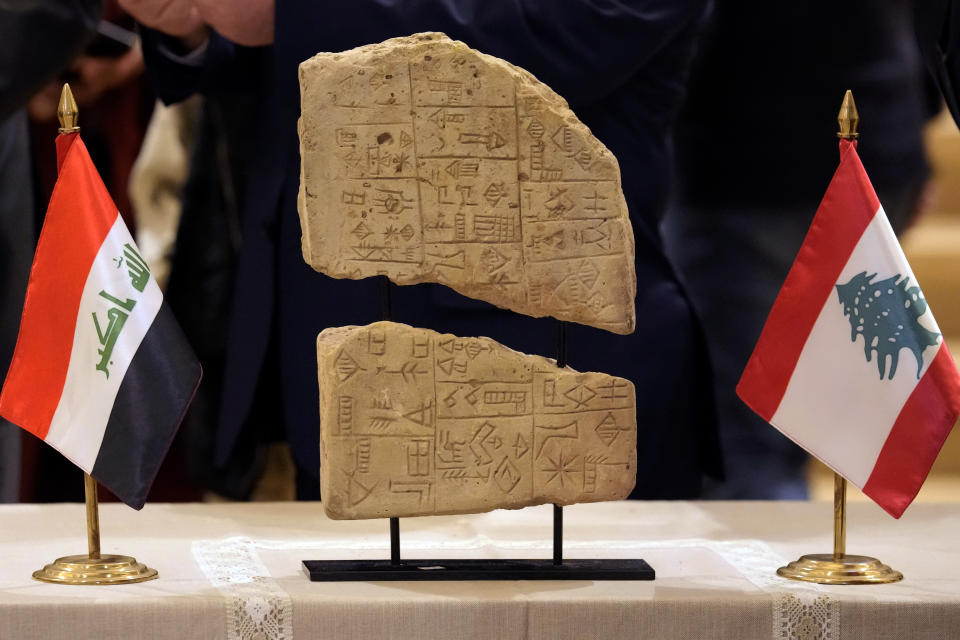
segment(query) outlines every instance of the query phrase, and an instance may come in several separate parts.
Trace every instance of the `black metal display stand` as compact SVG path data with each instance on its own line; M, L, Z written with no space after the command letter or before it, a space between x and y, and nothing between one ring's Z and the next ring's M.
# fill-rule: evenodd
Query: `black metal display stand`
M548 580L655 580L655 571L642 559L563 559L563 507L553 504L553 559L484 559L400 560L399 518L390 517L390 560L303 560L303 566L311 581L320 582L361 581ZM387 276L378 276L381 280L381 316L383 320L392 320L391 284ZM565 367L567 358L566 324L557 320L557 367Z
M586 559L568 560L556 566L550 559L519 560L469 559L465 560L408 560L395 564L387 560L307 561L303 563L311 581L320 582L364 581L389 581L544 580L654 580L654 571L645 561L632 559L616 560L596 560Z
M312 582L363 581L545 580L653 580L656 572L643 559L566 559L562 558L563 518L562 506L553 505L554 546L552 559L426 559L400 560L399 518L390 518L391 560L304 560L303 565Z

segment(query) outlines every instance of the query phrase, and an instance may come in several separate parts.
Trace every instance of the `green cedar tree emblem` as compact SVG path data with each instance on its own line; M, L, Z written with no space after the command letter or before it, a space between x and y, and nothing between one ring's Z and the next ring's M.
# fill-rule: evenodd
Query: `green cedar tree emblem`
M844 315L848 316L851 328L851 340L855 343L858 335L863 338L866 361L870 362L875 351L880 379L884 378L888 355L891 361L887 379L892 379L896 371L900 349L909 349L916 358L918 380L923 366L923 352L928 346L936 345L940 334L928 330L919 324L919 318L927 311L927 304L918 285L908 287L910 277L902 277L898 274L884 280L873 282L877 274L868 275L865 271L855 275L847 284L837 284L836 287Z

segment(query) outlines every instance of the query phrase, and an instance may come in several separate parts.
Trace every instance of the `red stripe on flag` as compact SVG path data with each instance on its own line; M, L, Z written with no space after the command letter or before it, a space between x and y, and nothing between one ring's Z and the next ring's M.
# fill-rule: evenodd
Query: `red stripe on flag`
M880 208L879 201L856 152L855 142L840 140L841 161L822 200L792 267L767 318L765 325L737 387L737 393L746 404L769 422L779 405L807 339L840 274L865 230Z
M65 162L68 156L68 152L75 141L79 139L79 133L68 133L66 134L58 135L55 141L57 157L57 166L58 176L62 171L64 162Z
M92 264L104 240L119 214L100 178L81 139L77 139L70 145L50 201L31 270L16 348L0 397L0 412L5 418L42 438L46 437L50 423L59 403L68 369L81 296Z
M944 341L940 347L933 361L901 410L882 448L869 479L863 488L864 492L895 518L899 518L918 493L947 437L956 422L960 408L960 380L952 358Z

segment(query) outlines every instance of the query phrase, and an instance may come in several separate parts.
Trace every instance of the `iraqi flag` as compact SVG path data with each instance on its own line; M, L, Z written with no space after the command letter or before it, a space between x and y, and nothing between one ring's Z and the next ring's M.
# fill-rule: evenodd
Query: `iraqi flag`
M59 174L49 205L32 266L16 349L0 395L0 415L50 444L133 508L142 508L151 485L200 380L202 370L98 174L78 133L62 134L57 139Z
M740 398L763 418L860 489L894 517L900 517L917 494L960 411L960 375L860 161L854 141L840 141L840 163L769 316L736 390Z

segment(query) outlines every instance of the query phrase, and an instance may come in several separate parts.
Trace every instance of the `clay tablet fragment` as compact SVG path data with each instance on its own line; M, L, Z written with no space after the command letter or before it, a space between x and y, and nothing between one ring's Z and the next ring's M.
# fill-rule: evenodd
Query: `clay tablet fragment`
M626 335L635 327L634 241L615 158L570 111L565 101L526 71L436 33L425 33L333 54L319 54L299 65L303 112L299 124L302 166L299 201L304 259L317 270L340 279L386 275L397 284L440 282L466 295L534 317L549 315Z
M634 487L637 461L634 384L620 377L557 368L553 360L518 353L488 338L462 338L387 321L366 326L325 329L317 338L321 415L321 482L325 511L333 519L347 519L480 512L500 508L515 508L544 503L568 504L625 498Z

